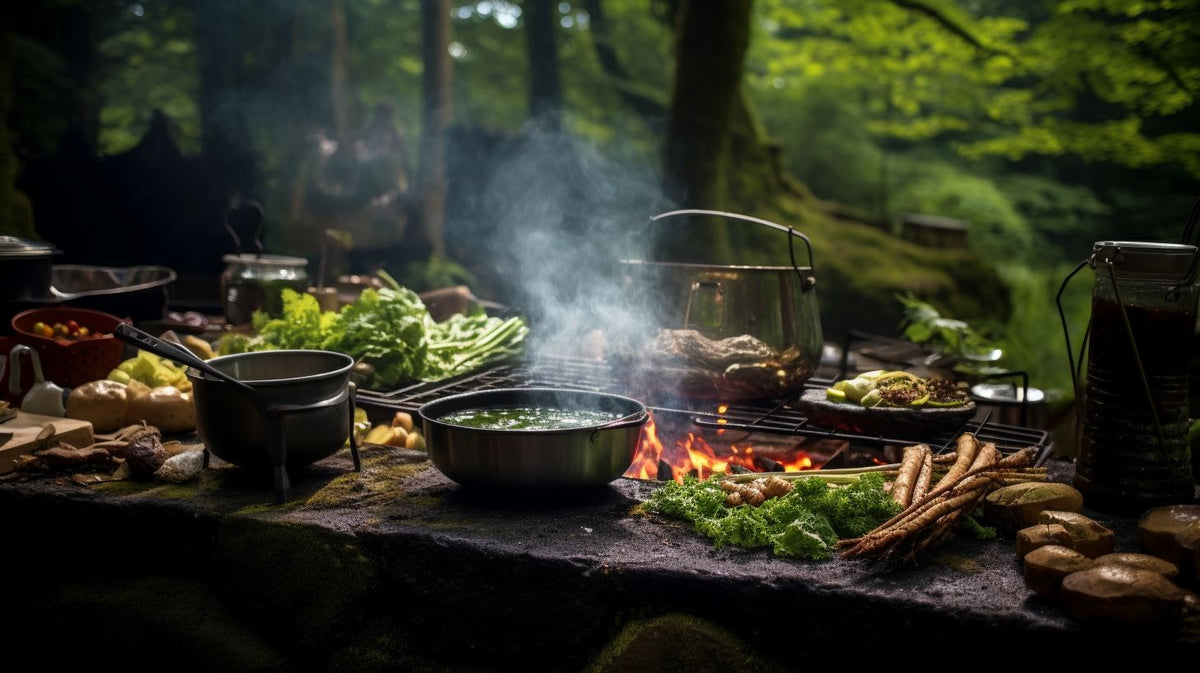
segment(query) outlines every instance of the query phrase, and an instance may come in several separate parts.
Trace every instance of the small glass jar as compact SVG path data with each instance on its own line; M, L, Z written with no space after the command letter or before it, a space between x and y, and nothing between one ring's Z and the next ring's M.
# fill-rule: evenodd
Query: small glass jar
M1194 501L1195 488L1188 442L1190 349L1196 323L1195 246L1134 241L1103 241L1095 244L1091 261L1095 271L1088 350L1087 376L1083 394L1080 446L1074 482L1090 507L1103 511L1135 513L1155 506Z
M303 258L277 255L257 254L228 254L221 259L227 264L220 279L223 313L228 323L235 326L249 324L255 311L263 311L274 317L280 316L282 309L282 289L290 288L300 293L306 292L308 287L307 260Z

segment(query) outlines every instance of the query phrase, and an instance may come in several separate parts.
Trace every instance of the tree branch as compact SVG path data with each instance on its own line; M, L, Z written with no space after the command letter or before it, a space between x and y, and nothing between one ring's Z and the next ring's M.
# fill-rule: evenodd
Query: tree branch
M967 30L938 9L920 0L889 0L896 6L922 14L933 20L951 33L957 36L969 44L986 53L1012 55L1002 50L986 45Z

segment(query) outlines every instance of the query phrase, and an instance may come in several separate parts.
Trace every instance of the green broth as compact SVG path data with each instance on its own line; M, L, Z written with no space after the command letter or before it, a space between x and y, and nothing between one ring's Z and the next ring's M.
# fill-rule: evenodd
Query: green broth
M512 407L494 407L457 411L440 418L440 422L481 429L504 430L537 430L568 429L601 425L621 418L620 414L612 412L583 409L566 409L537 406L516 406Z

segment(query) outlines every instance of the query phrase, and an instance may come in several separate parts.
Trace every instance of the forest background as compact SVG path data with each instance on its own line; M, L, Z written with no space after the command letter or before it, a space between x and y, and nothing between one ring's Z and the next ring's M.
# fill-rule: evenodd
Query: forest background
M74 261L109 264L166 263L179 269L182 283L215 275L230 244L222 222L231 198L253 198L265 206L267 251L315 257L330 227L346 234L361 263L388 266L418 290L462 281L504 300L504 278L527 260L496 253L496 231L522 242L531 222L546 221L613 241L643 229L648 216L676 207L715 208L782 222L811 237L825 336L835 341L852 328L897 335L908 292L1001 346L1003 368L1023 370L1056 401L1070 402L1070 376L1055 296L1068 272L1104 239L1180 240L1200 179L1200 0L1111 0L561 0L266 0L250 3L225 0L17 0L6 4L0 40L0 229L53 241ZM779 238L710 224L654 239L655 250L667 257L698 246L715 261L787 263ZM967 247L918 245L899 236L902 219L913 212L967 222ZM1079 336L1086 322L1091 285L1081 278L1063 295L1070 329Z

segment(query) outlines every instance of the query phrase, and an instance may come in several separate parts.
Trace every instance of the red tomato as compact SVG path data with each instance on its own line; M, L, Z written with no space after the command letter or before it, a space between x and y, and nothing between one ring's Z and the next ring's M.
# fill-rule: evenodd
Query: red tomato
M77 321L73 320L69 320L66 324L67 329L69 333L75 333L79 330L79 326Z

